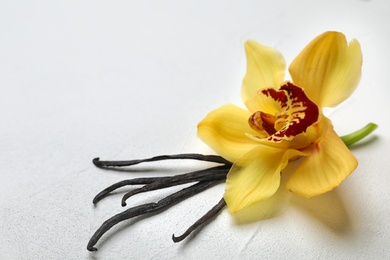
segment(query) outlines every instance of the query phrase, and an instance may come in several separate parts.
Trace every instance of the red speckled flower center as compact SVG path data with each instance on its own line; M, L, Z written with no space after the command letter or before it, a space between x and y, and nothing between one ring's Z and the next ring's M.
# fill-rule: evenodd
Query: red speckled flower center
M281 86L279 90L276 90L272 88L262 90L258 95L264 95L279 103L280 107L280 111L273 115L260 111L255 112L248 120L250 127L258 132L263 134L266 133L266 137L269 141L280 142L283 140L292 140L297 135L305 132L308 127L317 122L319 115L319 110L316 104L311 101L305 94L303 90L290 82L288 82Z

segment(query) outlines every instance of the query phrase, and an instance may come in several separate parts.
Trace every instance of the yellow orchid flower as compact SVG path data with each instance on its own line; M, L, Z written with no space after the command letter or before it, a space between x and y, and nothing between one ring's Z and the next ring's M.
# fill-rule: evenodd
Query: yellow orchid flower
M242 98L248 110L232 105L226 105L209 113L198 125L198 136L221 156L234 163L227 176L224 198L230 212L234 213L241 209L272 196L280 186L280 173L287 165L289 161L297 157L305 157L286 185L290 191L309 198L332 190L354 171L358 164L357 160L334 130L330 120L322 112L324 107L334 107L349 97L357 86L361 75L362 55L360 45L356 39L348 43L344 35L339 32L325 32L311 41L290 65L289 70L292 81L285 81L286 63L280 52L252 41L246 42L247 71L242 84Z

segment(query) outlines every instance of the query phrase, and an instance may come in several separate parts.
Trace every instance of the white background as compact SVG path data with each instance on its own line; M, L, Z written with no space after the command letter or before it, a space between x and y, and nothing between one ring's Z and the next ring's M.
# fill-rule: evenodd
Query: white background
M390 4L385 0L360 1L356 0L230 1L30 1L0 1L0 259L283 259L294 258L299 259L382 259L390 257L390 188L389 158L390 32ZM359 167L338 189L310 201L290 193L283 186L273 198L249 210L257 217L250 217L247 210L234 218L225 210L213 222L182 243L174 244L170 236L182 232L221 198L224 187L220 185L183 202L159 215L126 222L105 235L97 245L99 252L91 253L86 250L87 241L104 220L124 210L120 205L121 193L110 196L94 207L91 200L100 190L119 180L139 176L153 176L149 171L161 169L157 176L194 170L207 164L190 162L168 162L139 166L132 172L107 171L96 168L90 161L99 155L102 159L131 159L184 152L213 153L196 135L196 125L209 111L227 103L241 105L240 88L245 69L244 41L251 39L280 50L289 63L311 39L327 30L343 31L349 39L356 38L361 44L364 57L363 76L359 87L350 99L328 113L340 135L349 133L372 121L380 125L374 136L351 148L359 161ZM133 197L129 204L134 205L160 199L176 189L167 189Z

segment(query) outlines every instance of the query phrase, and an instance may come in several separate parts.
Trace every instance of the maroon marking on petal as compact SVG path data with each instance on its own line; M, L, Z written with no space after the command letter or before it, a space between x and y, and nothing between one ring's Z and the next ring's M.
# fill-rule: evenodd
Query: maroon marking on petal
M290 102L291 100L291 107L287 107L286 111L290 114L289 122L281 129L272 136L269 137L269 140L281 140L285 138L293 137L301 133L305 132L308 127L317 122L319 114L319 110L316 104L311 101L305 94L303 90L292 83L288 82L281 87L279 92L284 91L287 93L287 97Z
M285 91L276 90L272 88L267 88L269 89L265 89L261 90L262 93L268 97L268 96L270 97L281 104L282 109L283 108L287 106L288 97L286 95Z

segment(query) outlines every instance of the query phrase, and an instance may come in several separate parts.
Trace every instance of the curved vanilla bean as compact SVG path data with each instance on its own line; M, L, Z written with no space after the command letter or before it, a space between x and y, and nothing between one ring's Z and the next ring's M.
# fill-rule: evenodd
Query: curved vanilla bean
M126 200L132 196L140 193L175 186L192 182L199 181L214 181L221 180L225 179L227 174L230 169L225 166L203 170L194 172L187 174L173 176L167 180L159 181L154 182L143 186L143 187L136 189L130 191L125 194L122 199L122 206L126 206Z
M104 234L110 229L117 224L125 220L149 213L158 211L162 211L200 192L217 183L219 181L207 181L205 182L199 182L189 187L183 189L168 196L156 203L149 203L133 207L106 220L93 235L89 241L87 248L90 251L97 251L97 247L94 247L101 237Z
M155 177L137 178L126 180L121 181L110 186L98 193L93 200L94 205L95 204L105 197L111 192L117 189L125 186L134 185L140 185L145 184L142 188L135 189L125 194L122 204L125 206L127 204L123 203L127 198L139 193L150 191L183 184L198 181L220 180L225 179L229 169L230 169L230 166L222 165L224 166L218 166L206 169L173 176Z
M214 155L191 154L179 154L175 155L165 155L153 157L145 159L141 159L125 161L102 161L98 158L93 159L93 161L94 165L101 168L108 167L119 167L130 166L138 164L145 162L149 162L165 160L180 159L188 159L204 161L226 164L232 165L231 164L231 163L225 159L220 156Z
M216 215L220 213L220 211L227 205L223 197L218 203L203 216L187 229L182 235L178 236L172 235L172 239L175 243L179 242L183 240L194 231L200 227L200 226L213 219Z
M170 178L168 177L146 177L144 178L137 178L125 180L120 181L106 188L100 192L95 196L93 200L93 204L95 204L105 197L111 192L119 188L130 185L140 185L149 184L164 178Z

